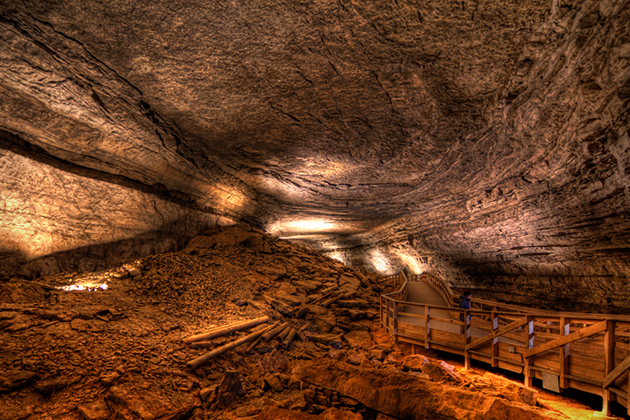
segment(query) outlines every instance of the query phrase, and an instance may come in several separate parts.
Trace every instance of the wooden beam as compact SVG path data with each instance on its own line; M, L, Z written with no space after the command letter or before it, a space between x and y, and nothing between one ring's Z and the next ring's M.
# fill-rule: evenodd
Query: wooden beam
M568 380L566 376L569 372L570 344L566 344L560 347L559 362L559 387L562 389L568 389ZM564 317L560 317L560 333L561 337L570 335L570 320Z
M528 323L527 317L523 317L505 326L498 329L494 332L486 336L480 338L472 342L466 346L466 350L469 350L479 346L499 336L511 331Z
M602 321L568 335L533 348L526 350L525 357L528 358L538 354L561 346L580 339L593 335L606 330L607 325L607 321Z
M431 331L430 326L430 311L429 306L425 306L425 347L426 349L430 349L430 335Z
M607 320L604 340L604 345L605 367L604 373L607 375L613 370L615 361L614 358L614 348L615 344L614 340L615 326L615 322ZM602 412L605 416L609 416L611 413L610 406L610 402L614 400L615 396L608 387L603 387L602 394L603 401Z
M464 323L465 345L464 353L465 361L465 369L471 369L471 357L468 348L471 342L471 320L469 315L467 311L464 311Z
M527 335L526 350L524 356L525 356L524 377L524 385L527 387L532 387L533 383L533 378L531 370L532 361L531 356L526 355L534 346L534 335L535 329L534 324L534 320L533 316L526 316L527 331Z
M603 381L603 388L607 388L624 373L630 368L630 355L625 360L618 365L610 372L606 375Z
M384 319L383 314L383 297L381 294L380 299L380 306L379 308L380 312L379 316L380 316L379 320L381 325L381 327L384 327L385 326L383 320Z
M393 316L394 342L397 343L398 341L397 335L398 331L398 303L394 302L393 312Z
M498 337L494 337L492 340L491 357L491 367L498 367L498 360L495 359L499 354ZM496 333L498 329L499 321L498 315L494 312L492 312L491 319L492 323L492 327L493 333Z

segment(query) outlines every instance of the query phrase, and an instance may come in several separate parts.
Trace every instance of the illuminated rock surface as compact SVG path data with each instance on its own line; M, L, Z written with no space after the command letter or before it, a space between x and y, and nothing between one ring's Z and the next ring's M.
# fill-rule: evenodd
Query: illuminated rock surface
M346 262L384 273L404 268L437 271L455 285L475 289L478 295L501 292L498 298L549 307L623 312L630 309L628 289L630 238L630 136L628 132L630 89L630 10L627 0L394 1L284 2L212 2L123 0L107 4L95 1L25 0L0 3L0 277L7 278L78 269L99 269L132 257L178 248L208 225L243 221L277 235L297 238Z
M578 404L581 416L568 417L561 412L566 401L556 396L553 411L545 401L546 395L494 374L478 374L423 355L409 355L409 348L400 348L373 319L381 286L394 286L373 275L364 276L307 249L260 235L274 253L268 253L243 245L205 248L198 244L180 252L150 256L101 273L71 273L43 278L36 282L1 282L0 292L0 420L62 418L66 420L226 419L242 418L307 420L414 419L452 418L487 419L589 419L594 411ZM192 371L185 366L190 360L250 332L246 331L211 339L211 348L192 348L181 339L236 321L252 319L267 315L274 321L287 322L306 336L332 334L341 338L340 349L315 340L302 341L298 336L286 347L278 337L258 342L250 353L245 351L245 345L225 353ZM334 303L296 318L280 315L273 302L284 301L288 306L287 292L296 302L316 299L329 289L353 290L354 300L366 303L350 308ZM334 325L321 327L318 317L327 315ZM230 227L235 238L252 232ZM57 287L71 285L85 290L63 291ZM133 269L140 271L139 275L116 278ZM106 290L86 291L105 283L109 286ZM303 287L304 282L319 283L313 290Z

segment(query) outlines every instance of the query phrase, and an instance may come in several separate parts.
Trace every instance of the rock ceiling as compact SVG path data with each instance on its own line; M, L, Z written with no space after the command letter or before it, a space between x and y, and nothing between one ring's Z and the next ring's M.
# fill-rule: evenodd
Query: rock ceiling
M111 242L148 252L166 250L209 224L244 221L278 235L301 238L339 258L386 272L407 265L419 270L429 266L462 283L488 288L508 277L513 286L519 277L560 278L567 286L598 291L604 300L618 295L628 272L630 140L628 118L630 91L630 9L628 1L513 0L403 1L236 2L119 0L114 2L5 0L0 3L0 188L0 233L6 267L74 249L97 258L115 251L94 248ZM40 262L36 270L74 268L57 259Z

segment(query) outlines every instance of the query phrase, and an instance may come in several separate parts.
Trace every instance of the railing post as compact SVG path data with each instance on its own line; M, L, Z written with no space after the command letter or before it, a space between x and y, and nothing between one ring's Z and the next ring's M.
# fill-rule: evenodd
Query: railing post
M471 341L471 322L470 315L466 309L464 312L464 325L465 343L466 347ZM471 369L471 359L469 351L465 349L465 369Z
M605 368L604 374L607 375L614 369L614 349L615 343L614 339L615 329L615 321L606 320L606 328L604 338ZM602 396L603 400L602 409L603 416L610 416L610 403L613 399L613 395L609 388L603 388Z
M430 343L429 343L431 331L430 322L430 313L429 306L425 304L425 347L426 349L430 349Z
M381 327L382 327L386 326L384 325L383 308L383 297L381 294L380 299L380 307L379 305L380 316L379 320Z
M496 337L492 339L491 362L491 367L498 367L498 360L495 358L498 357L499 347L498 343L500 338ZM499 327L499 319L497 314L493 311L491 315L492 329L494 333Z
M398 305L397 301L393 301L393 324L394 338L394 342L398 343Z
M562 389L568 389L568 381L566 376L569 372L569 366L570 344L566 344L559 348L559 387ZM564 318L566 317L561 317L559 326L560 332L560 336L562 337L570 334L570 319Z
M527 336L526 349L528 350L534 347L534 316L527 316ZM532 387L533 381L531 370L531 365L532 357L526 357L525 360L524 374L525 376L525 387Z

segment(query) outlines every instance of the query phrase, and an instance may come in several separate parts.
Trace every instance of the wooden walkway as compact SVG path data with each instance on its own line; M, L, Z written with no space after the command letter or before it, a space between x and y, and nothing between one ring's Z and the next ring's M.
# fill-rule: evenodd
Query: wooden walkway
M544 388L557 391L572 388L602 396L604 414L609 415L611 401L616 401L628 409L630 398L628 382L630 373L630 316L606 315L544 311L473 298L471 311L459 309L452 303L457 299L446 285L434 277L424 274L408 280L402 273L397 276L400 286L398 291L381 296L381 323L396 340L464 356L466 367L470 367L471 359L525 375L525 386L531 386L535 378L542 379ZM460 320L461 313L465 316L466 322Z

